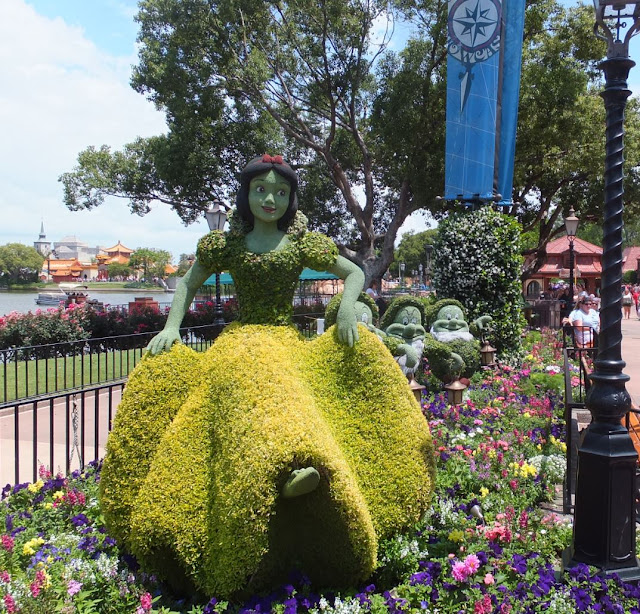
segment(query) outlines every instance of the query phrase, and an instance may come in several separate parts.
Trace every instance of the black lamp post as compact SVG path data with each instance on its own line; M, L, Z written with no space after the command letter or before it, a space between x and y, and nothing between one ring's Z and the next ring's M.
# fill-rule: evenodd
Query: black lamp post
M628 56L629 39L636 34L640 25L640 4L614 3L610 0L595 0L596 21L595 34L608 42L607 59L600 64L605 76L605 88L602 94L606 110L606 140L602 296L600 315L601 322L598 351L591 377L592 383L586 398L586 405L593 417L578 451L578 470L576 490L573 541L569 566L584 563L598 567L605 574L616 574L627 581L640 579L640 568L635 549L636 528L635 505L637 455L627 429L620 422L631 407L631 398L624 385L630 378L621 372L625 364L621 357L621 313L623 178L623 124L626 101L631 92L626 88L629 69L635 64Z
M568 314L573 311L574 304L573 300L574 294L574 265L575 261L574 248L574 241L577 231L579 220L575 215L574 207L570 207L569 216L565 217L565 227L566 233L569 239L569 289Z
M217 230L222 231L226 222L228 208L220 201L214 201L205 214L208 226L211 231ZM216 299L213 324L221 326L225 325L220 293L220 272L215 272L216 286Z
M431 262L433 247L433 245L429 244L426 247L426 276L428 281L429 289L431 289Z

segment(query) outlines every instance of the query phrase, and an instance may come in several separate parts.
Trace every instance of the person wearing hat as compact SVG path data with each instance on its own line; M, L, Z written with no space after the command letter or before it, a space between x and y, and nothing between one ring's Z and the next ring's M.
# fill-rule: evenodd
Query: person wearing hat
M595 335L599 333L600 323L599 315L595 308L595 302L585 291L579 294L576 307L569 316L569 321L573 327L575 340L577 347L593 347L595 338Z

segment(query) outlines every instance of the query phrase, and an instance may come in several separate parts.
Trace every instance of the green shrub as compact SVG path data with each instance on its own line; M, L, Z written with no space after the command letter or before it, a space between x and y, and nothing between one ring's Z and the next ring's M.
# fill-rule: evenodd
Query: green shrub
M101 500L109 530L148 570L161 574L178 589L225 596L267 588L285 579L294 566L304 570L316 585L350 586L365 580L376 567L378 542L414 524L428 508L434 483L433 447L425 420L399 369L376 337L360 326L360 340L354 349L338 344L334 329L307 343L290 327L230 325L206 354L199 355L180 345L168 353L144 360L131 377L108 444L101 484ZM293 468L316 466L323 478L316 491L294 499L281 499L279 491Z
M520 277L522 266L522 257L520 251L520 226L514 219L485 206L471 212L452 215L440 223L434 247L434 282L438 295L458 299L465 307L470 320L486 314L493 316L492 341L502 357L519 353L520 336L524 327Z
M465 364L465 368L461 374L461 376L469 378L480 369L481 363L480 348L480 344L478 340L471 341L459 340L455 340L447 343L447 345L451 351L460 355Z

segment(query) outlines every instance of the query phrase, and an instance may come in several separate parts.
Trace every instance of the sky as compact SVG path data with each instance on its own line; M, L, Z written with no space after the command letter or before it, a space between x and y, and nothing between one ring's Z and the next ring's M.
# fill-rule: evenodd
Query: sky
M109 198L101 206L90 211L71 212L64 206L62 185L58 176L75 168L78 153L91 145L98 147L107 143L114 151L138 137L146 137L163 133L166 128L163 114L129 86L131 69L137 60L136 47L137 25L134 20L137 9L137 0L0 0L0 169L0 245L15 242L31 245L36 241L43 223L47 240L54 242L72 234L90 246L110 247L120 241L129 248L155 247L170 250L176 263L180 254L193 252L198 239L209 230L204 220L186 227L167 205L158 203L147 216L140 217L130 212L125 199ZM400 231L426 229L429 223L423 214L415 214ZM638 92L640 68L634 68L630 78L630 87ZM631 55L638 58L640 45L633 45Z

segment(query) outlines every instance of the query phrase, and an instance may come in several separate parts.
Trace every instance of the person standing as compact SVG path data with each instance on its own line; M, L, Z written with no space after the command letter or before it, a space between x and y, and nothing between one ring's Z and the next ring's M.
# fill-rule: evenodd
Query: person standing
M631 307L634 302L633 297L629 288L629 286L625 286L622 297L622 301L623 315L625 319L630 319Z

